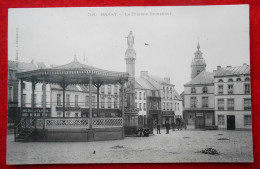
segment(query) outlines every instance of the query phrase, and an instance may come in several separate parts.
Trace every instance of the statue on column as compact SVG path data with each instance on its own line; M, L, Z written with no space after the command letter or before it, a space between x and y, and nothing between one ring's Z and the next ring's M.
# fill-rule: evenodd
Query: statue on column
M128 37L126 37L127 39L127 43L129 47L133 47L134 41L134 37L132 33L132 31L130 31Z

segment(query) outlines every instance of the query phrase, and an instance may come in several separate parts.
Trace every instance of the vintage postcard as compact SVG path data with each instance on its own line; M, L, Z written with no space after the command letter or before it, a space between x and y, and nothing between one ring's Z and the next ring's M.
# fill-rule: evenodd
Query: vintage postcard
M8 12L8 105L7 164L17 165L24 164L99 163L153 163L208 162L253 162L253 151L249 38L249 5L227 5L225 6L188 6L146 7L91 7L69 8L10 8Z

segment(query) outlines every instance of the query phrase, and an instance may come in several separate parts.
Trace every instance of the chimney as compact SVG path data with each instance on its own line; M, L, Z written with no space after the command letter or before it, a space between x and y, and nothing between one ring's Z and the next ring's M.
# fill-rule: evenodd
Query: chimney
M140 74L141 77L148 76L148 71L141 71Z
M221 66L217 66L217 70L220 70L221 68Z
M247 66L247 63L243 63L243 66Z
M170 77L164 77L164 81L167 83L170 83Z
M227 68L231 68L231 65L228 65Z

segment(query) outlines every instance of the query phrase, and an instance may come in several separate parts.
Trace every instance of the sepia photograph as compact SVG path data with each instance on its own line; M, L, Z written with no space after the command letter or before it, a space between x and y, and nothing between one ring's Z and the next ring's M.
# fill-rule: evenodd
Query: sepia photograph
M76 7L44 8L8 8L8 110L6 163L12 165L37 164L78 164L101 163L190 163L199 162L216 163L237 162L250 163L254 162L253 152L250 63L249 14L249 5L214 5L208 6L121 7Z

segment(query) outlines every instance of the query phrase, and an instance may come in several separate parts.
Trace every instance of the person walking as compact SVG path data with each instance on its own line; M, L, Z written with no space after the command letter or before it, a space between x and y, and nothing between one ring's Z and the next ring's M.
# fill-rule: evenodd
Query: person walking
M157 126L157 135L158 133L161 134L160 131L160 125L158 121Z
M170 125L168 121L167 121L165 125L166 129L166 134L169 134Z
M175 122L173 120L172 125L172 130L175 131Z

